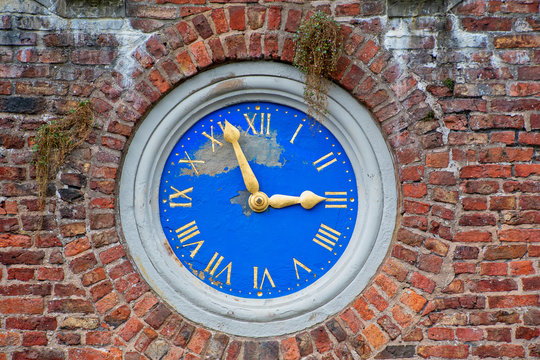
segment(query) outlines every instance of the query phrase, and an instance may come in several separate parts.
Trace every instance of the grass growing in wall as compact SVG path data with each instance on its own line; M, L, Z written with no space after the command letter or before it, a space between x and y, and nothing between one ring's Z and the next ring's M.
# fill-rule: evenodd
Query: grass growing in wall
M331 74L336 68L337 63L343 51L343 41L339 24L331 17L320 11L301 23L295 38L296 42L296 52L293 64L306 74L306 83L304 91L304 99L308 107L308 114L317 120L321 121L327 112L327 95L330 84L328 80Z
M93 123L93 115L88 101L81 103L67 115L60 119L52 121L40 127L35 138L34 150L36 170L36 180L38 187L39 202L41 210L44 210L47 189L49 181L56 177L57 171L65 162L67 157L71 151L85 141L91 130Z

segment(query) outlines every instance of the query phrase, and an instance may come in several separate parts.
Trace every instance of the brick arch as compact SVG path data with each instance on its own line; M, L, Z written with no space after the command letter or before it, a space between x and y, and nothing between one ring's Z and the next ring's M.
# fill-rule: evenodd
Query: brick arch
M439 211L438 219L428 223L429 204L412 200L403 201L394 239L386 259L370 283L349 306L323 323L295 334L259 340L230 336L201 326L184 319L155 295L133 267L111 220L111 204L105 204L99 194L110 194L119 161L97 160L91 167L90 206L101 210L90 211L91 242L86 238L67 244L65 252L75 265L81 262L81 283L89 288L95 304L95 312L114 338L108 351L112 357L124 352L127 359L138 359L144 354L151 358L164 354L166 359L226 356L232 359L241 352L248 358L257 358L256 354L273 358L294 359L308 355L325 356L330 352L341 358L350 358L352 352L368 358L380 352L414 354L417 347L410 345L396 345L401 340L421 340L422 334L416 327L430 311L450 305L437 302L433 295L442 291L450 291L459 283L436 282L435 276L443 269L448 271L450 259L445 259L449 246L442 239L450 240L451 236L444 206L430 211ZM294 34L305 11L294 7L279 13L282 18L278 22L275 8L235 6L201 13L159 31L133 52L136 64L129 78L122 78L119 73L106 74L97 83L98 90L92 94L92 101L104 130L96 141L98 148L124 150L129 136L151 107L175 86L206 69L231 61L267 60L291 63L294 56ZM422 158L422 147L436 146L441 140L437 122L426 117L431 110L425 101L426 96L417 86L416 80L385 51L374 33L343 24L342 29L345 40L345 52L333 77L334 82L348 91L371 111L396 157L397 166L400 170L401 192L408 198L421 198L427 191L427 180L423 178L424 165L407 165ZM81 356L101 352L95 348L72 350ZM94 260L77 255L93 246ZM445 155L441 154L424 161L445 162ZM456 194L443 192L436 196L451 199ZM117 166L100 166L100 162L115 162ZM443 173L438 182L447 181Z

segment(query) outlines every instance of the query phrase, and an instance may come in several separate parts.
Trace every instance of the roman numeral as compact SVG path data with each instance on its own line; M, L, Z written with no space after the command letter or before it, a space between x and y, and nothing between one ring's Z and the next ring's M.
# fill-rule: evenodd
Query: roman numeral
M323 156L317 160L313 162L313 165L316 166L320 163L329 158L331 158L329 160L321 164L320 166L316 167L318 172L330 165L337 161L337 160L334 156L333 152L331 152Z
M197 253L201 247L204 243L204 240L200 240L202 241L193 242L188 244L184 244L183 247L191 246L196 245L197 245L194 250L191 251L190 256L192 258L194 258Z
M325 204L325 208L347 208L347 192L325 192L325 198L326 196ZM330 204L327 203L332 203Z
M299 124L299 126L297 128L290 141L291 144L293 144L295 139L303 125L304 124Z
M252 117L250 119L249 114L245 113L243 114L248 124L248 128L246 132L246 134L250 130L252 131L254 135L260 134L260 135L269 135L270 133L269 128L270 130L270 125L271 113L260 113L260 131L258 134L255 126L258 113L254 113ZM266 116L266 127L265 124L265 114ZM266 129L266 134L265 133L265 127Z
M188 196L185 194L192 192L193 188L193 187L188 188L181 191L171 186L171 189L176 193L169 195L169 205L171 208L180 207L191 207L192 205L191 200L193 199ZM172 200L177 198L180 197L189 200L189 202L181 203L176 203L172 202Z
M267 268L265 268L260 284L260 286L258 282L258 267L253 267L253 268L254 288L258 289L262 289L264 284L265 279L268 278L268 282L269 281L271 286L275 288L275 285L271 276Z
M314 242L321 246L329 251L332 251L341 234L341 233L333 229L326 225L321 223L321 225L317 233L313 239Z
M209 135L205 132L202 132L202 136L203 135L212 141L212 151L215 152L215 143L222 147L223 143L214 138L213 130L213 126L211 126L211 135Z
M207 272L216 279L226 270L227 270L227 277L226 284L229 285L231 284L230 280L231 276L232 262L228 262L230 263L224 267L218 274L214 276L220 265L224 258L223 256L220 256L218 252L215 252L215 253L211 259L207 266L204 270L204 272Z
M293 261L296 274L296 278L299 280L300 279L298 271L298 266L299 266L303 269L309 273L311 272L311 269L306 266L299 261L297 259L293 258Z
M204 163L204 161L198 160L192 160L186 151L184 151L186 156L186 159L182 159L178 160L178 163L189 163L192 167L196 174L197 175L199 175L199 173L195 166L195 163Z
M182 243L183 243L189 239L201 233L199 231L195 220L191 222L175 230L175 231L178 235L177 236L181 244Z

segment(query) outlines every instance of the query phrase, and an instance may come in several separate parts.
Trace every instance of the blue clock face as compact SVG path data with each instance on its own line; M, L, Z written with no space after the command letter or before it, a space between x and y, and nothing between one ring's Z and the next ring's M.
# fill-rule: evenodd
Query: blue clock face
M347 155L337 139L321 123L313 123L305 113L287 106L264 102L246 102L219 109L202 118L183 134L169 155L160 180L159 207L161 226L170 246L178 260L199 280L221 292L243 298L274 298L289 295L307 287L325 275L336 263L343 254L351 238L358 211L358 200L355 175ZM242 157L247 161L241 167Z

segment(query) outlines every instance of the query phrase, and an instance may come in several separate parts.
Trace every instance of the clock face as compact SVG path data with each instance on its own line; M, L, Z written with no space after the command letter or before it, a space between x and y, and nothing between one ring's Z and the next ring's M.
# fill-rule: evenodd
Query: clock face
M219 109L201 118L183 134L169 154L160 179L159 196L159 213L162 229L174 254L186 269L202 282L223 293L244 298L276 298L292 294L309 286L325 275L338 261L345 251L352 236L358 212L357 184L351 163L340 143L322 124L311 121L305 113L287 106L266 102L244 102ZM248 202L251 193L247 189L233 144L224 138L226 121L239 131L238 146L245 157L263 193L270 199L270 207L260 212L253 211ZM284 201L278 207L278 197ZM271 196L280 194L288 197Z

